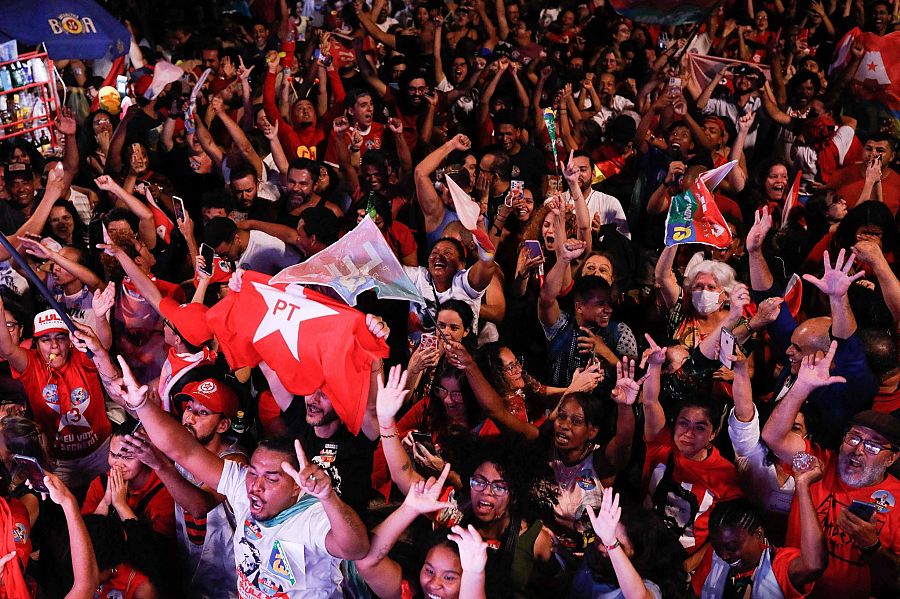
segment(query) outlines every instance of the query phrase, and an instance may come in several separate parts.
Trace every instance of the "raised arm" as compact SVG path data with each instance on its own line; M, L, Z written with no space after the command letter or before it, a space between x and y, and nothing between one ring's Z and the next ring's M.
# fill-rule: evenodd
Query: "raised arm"
M121 203L139 219L138 232L142 242L151 250L156 246L156 228L153 213L149 207L123 188L108 175L103 175L95 179L98 188L112 195L116 200Z
M800 553L788 566L788 576L794 589L801 589L821 577L825 570L829 560L822 525L817 516L810 489L812 484L823 478L823 464L816 458L810 455L813 463L806 469L798 470L795 464L793 471L795 490L793 501L797 503L800 525Z
M18 240L27 253L41 260L49 260L58 265L68 272L77 279L87 286L91 293L103 285L103 281L90 269L41 244L36 234L32 236L20 236Z
M0 326L0 358L6 359L9 363L12 369L19 372L23 372L27 366L28 358L27 351L12 341L9 331L5 325L6 319L5 306L0 298L0 317L5 326Z
M600 542L605 545L609 559L613 567L621 596L625 599L652 599L656 596L649 591L640 575L625 552L624 548L617 536L617 532L622 510L619 504L620 496L611 489L603 493L599 511L595 513L594 508L588 504L587 512L593 528Z
M769 448L784 462L790 462L797 453L805 450L806 442L797 434L791 430L798 412L805 401L815 389L835 383L847 382L843 377L830 375L830 369L837 347L837 343L833 340L825 357L817 360L815 355L810 355L804 358L795 381L787 393L777 404L762 430L762 438Z
M780 109L770 85L767 80L764 86L763 91L760 96L764 110L772 120L782 126L787 127L791 125L791 117Z
M77 500L61 480L53 474L47 472L44 478L44 483L49 491L50 499L62 508L67 525L74 578L74 585L66 595L65 599L89 599L93 597L99 583L99 572L89 533L83 520Z
M773 219L766 206L755 212L755 222L748 233L746 241L746 249L748 254L751 285L752 291L768 291L774 286L774 279L763 254L763 244L773 224Z
M677 254L678 246L670 246L663 249L657 262L655 268L655 279L661 296L667 309L671 309L677 302L681 294L681 288L673 271L674 263Z
M741 192L746 185L747 177L746 167L744 163L743 148L746 138L755 119L756 113L747 113L739 118L737 135L732 145L729 156L729 161L737 160L737 164L728 172L727 179L735 193Z
M570 239L561 243L557 240L557 260L545 277L544 285L541 287L538 302L538 316L541 324L547 327L553 326L560 318L560 309L557 298L563 289L564 281L571 276L571 262L583 254L586 243L578 240Z
M827 250L823 254L824 270L823 276L819 278L804 273L803 278L828 296L831 310L832 325L831 330L833 338L847 339L853 335L857 328L857 323L851 307L848 294L850 286L856 281L865 276L865 272L861 270L852 275L848 275L855 260L853 252L845 261L845 251L842 247L836 259L834 267L831 266L829 254Z
M468 137L459 134L426 156L414 169L414 177L417 200L425 218L425 227L427 232L435 229L443 219L446 210L441 199L438 195L430 178L432 173L439 168L441 164L454 149L466 151L471 148L471 142Z
M881 293L895 323L900 323L900 284L883 253L881 246L871 241L858 241L852 248L859 259L870 267L878 281Z
M148 397L148 387L138 385L124 359L120 355L118 359L122 370L122 378L112 382L113 398L120 398L122 405L138 416L151 442L169 458L183 467L208 487L217 489L224 467L224 460L203 447L188 430Z
M644 335L650 346L644 353L642 359L642 364L646 363L647 370L640 397L643 406L645 419L644 428L644 440L652 440L666 427L666 418L664 410L659 401L659 396L661 388L661 370L666 358L666 349L656 344L654 340L647 334Z
M258 177L262 177L263 173L263 164L261 159L254 149L246 135L239 125L232 119L225 110L219 110L217 115L236 146L240 154L255 170Z
M367 554L355 562L357 570L375 594L382 599L401 599L403 575L400 565L387 556L396 543L410 528L413 523L420 515L437 512L442 509L452 507L451 503L439 501L450 467L448 463L438 479L418 480L409 490L403 503L372 531L372 536Z

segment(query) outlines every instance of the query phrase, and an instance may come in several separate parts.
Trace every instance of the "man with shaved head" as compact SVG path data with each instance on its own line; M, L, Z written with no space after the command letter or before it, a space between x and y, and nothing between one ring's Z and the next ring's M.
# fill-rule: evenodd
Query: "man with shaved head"
M784 367L777 378L773 393L774 401L780 401L796 382L803 358L812 355L820 358L826 354L832 341L838 342L832 369L834 375L845 377L847 382L838 383L816 389L810 393L808 402L821 416L822 429L818 437L826 447L836 445L852 415L870 408L878 388L878 383L866 360L864 344L857 333L857 323L849 303L848 292L851 285L862 276L862 272L850 275L855 255L846 255L843 249L833 260L826 251L824 255L824 272L821 278L804 275L804 279L828 297L832 316L814 318L798 323L785 301L780 300L783 290L775 282L762 251L766 237L772 225L772 218L765 208L756 216L756 221L748 234L746 246L749 260L753 298L758 304L764 300L780 303L778 317L768 328L773 350L777 353L784 352Z

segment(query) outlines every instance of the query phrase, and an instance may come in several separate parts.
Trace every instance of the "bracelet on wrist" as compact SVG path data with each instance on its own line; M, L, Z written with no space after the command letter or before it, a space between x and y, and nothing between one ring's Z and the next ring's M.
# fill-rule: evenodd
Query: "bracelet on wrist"
M398 437L398 433L395 428L395 430L391 433L385 434L384 433L380 433L379 437L383 439L395 438Z
M606 544L606 543L601 540L601 544L602 542L609 553L610 552L617 548L621 548L622 546L621 541L617 538L616 537L615 543L611 545Z
M865 556L868 556L873 554L880 550L882 546L880 539L877 539L875 543L868 547L860 547L860 553Z

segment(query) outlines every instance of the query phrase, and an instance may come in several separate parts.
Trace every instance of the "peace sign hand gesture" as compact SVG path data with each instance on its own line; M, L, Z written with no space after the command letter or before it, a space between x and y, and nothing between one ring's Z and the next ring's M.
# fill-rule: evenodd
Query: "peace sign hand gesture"
M283 471L290 476L305 494L311 495L322 501L330 498L334 493L330 476L314 463L308 459L298 439L294 441L295 449L300 469L299 473L288 461L283 461L281 465Z

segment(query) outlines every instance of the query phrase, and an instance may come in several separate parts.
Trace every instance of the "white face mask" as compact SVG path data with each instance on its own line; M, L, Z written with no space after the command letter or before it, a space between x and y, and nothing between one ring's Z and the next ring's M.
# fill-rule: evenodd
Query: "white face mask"
M722 303L719 292L704 290L692 291L692 303L697 312L704 315L710 314L716 311L721 307Z

